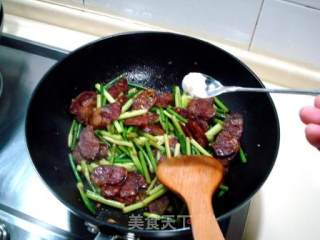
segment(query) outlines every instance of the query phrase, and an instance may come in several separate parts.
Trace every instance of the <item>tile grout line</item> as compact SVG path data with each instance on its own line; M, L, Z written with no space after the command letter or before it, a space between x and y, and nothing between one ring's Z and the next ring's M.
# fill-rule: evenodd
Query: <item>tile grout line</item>
M260 6L258 14L257 19L254 26L251 37L249 42L248 51L250 51L252 46L253 41L256 31L260 18L262 11L265 0L262 0L261 6Z
M294 5L307 8L315 10L318 10L319 12L320 8L318 7L314 7L306 4L300 3L295 0L280 0L280 1L288 3Z

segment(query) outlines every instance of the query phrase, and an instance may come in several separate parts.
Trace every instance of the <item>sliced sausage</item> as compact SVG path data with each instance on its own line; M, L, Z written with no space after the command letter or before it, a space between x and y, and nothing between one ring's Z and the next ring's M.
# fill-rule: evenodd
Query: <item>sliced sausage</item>
M244 120L242 115L238 113L233 113L228 115L227 115L225 120L224 123L224 129L230 132L238 139L240 139L242 135L243 131Z
M77 163L80 164L82 160L83 161L86 161L86 159L82 156L80 152L79 146L78 144L72 152L72 154Z
M124 122L125 125L134 126L145 126L151 124L156 123L159 119L158 115L153 113L149 113L147 114L131 118L126 119Z
M216 155L216 156L221 157L226 157L231 155L239 151L240 147L240 144L238 139L228 131L221 131L218 135L215 141L212 145L213 148Z
M128 101L128 97L125 95L120 95L120 96L116 98L116 102L118 102L119 103L121 107Z
M213 117L215 113L215 110L213 106L213 102L212 98L204 99L199 99L195 98L190 101L187 108L190 115L201 118L207 120Z
M157 96L155 104L155 106L164 108L165 107L169 107L167 106L172 105L173 101L173 96L170 92L166 92L164 93L158 93Z
M107 145L103 144L100 144L98 139L97 138L94 134L94 132L92 126L88 126L82 130L79 141L76 146L72 153L77 163L81 163L82 160L86 161L86 160L90 161L107 157L108 153L108 149Z
M135 110L141 109L145 109L149 110L155 103L157 99L155 90L149 89L142 91L137 97L136 96L132 105L132 109Z
M205 133L209 128L208 122L205 120L198 118L195 119L198 124L202 129Z
M186 125L186 128L191 132L192 136L201 146L206 147L208 142L207 143L207 139L205 135L205 132L200 126L197 122L196 120L189 119Z
M121 107L119 103L117 102L110 104L105 106L105 107L95 109L90 120L90 125L91 125L95 128L104 128L113 121L116 120L117 120L121 113Z
M164 214L164 213L168 207L170 202L169 203L169 198L165 195L160 198L152 202L148 205L148 208L151 213L159 214L160 215Z
M187 109L183 108L175 107L174 110L176 112L182 116L186 118L190 117L189 116L189 111Z
M122 93L126 94L128 91L128 83L127 79L124 78L117 81L117 82L108 89L108 93L114 98L116 98Z
M224 127L223 129L217 136L214 143L212 145L214 151L217 157L225 158L226 157L233 155L239 151L240 147L240 139L242 135L243 129L243 119L242 115L237 113L234 113L227 116L224 123Z
M183 131L187 137L192 137L192 133L191 132L187 127L186 125L181 124L181 127Z
M91 174L91 178L95 185L102 187L106 185L118 185L122 183L126 180L128 173L126 169L122 167L114 166L98 166L93 170Z
M106 185L101 188L102 192L101 190L103 196L107 198L112 198L118 195L120 191L121 187L121 185Z
M77 97L73 99L69 108L70 113L76 115L77 120L82 123L88 123L90 119L94 109L96 106L96 100L97 96L95 92L93 91L85 91L81 93L77 96Z
M86 126L82 131L80 135L79 141L77 145L77 147L81 156L87 160L94 160L97 156L99 152L100 148L100 144L98 138L95 136L94 131L92 126Z
M126 180L122 186L120 192L120 197L123 198L124 198L137 195L140 189L143 189L147 187L147 184L144 179L140 174L133 172L129 172Z
M99 152L97 158L97 159L106 158L108 155L108 146L104 144L100 144Z
M148 124L150 125L146 125L140 128L143 130L143 131L152 135L163 135L165 133L161 126L162 125L156 124Z
M175 147L178 142L177 138L173 136L174 137L170 137L169 140L169 146L172 152L173 150L174 152Z
M135 195L126 197L120 197L119 194L118 195L114 197L114 200L118 201L127 205L133 204L134 202L139 201L139 195Z

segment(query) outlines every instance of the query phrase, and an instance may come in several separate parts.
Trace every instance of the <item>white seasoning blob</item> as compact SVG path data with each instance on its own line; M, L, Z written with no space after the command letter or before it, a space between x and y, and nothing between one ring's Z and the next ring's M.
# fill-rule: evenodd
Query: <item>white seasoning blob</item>
M182 85L183 90L188 93L192 96L202 97L204 98L208 97L207 92L207 90L206 77L200 73L189 73L183 78Z

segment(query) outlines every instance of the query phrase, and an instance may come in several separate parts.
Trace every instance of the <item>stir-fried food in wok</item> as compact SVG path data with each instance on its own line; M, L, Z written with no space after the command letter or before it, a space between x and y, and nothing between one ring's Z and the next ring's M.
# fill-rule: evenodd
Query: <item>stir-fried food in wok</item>
M238 155L243 162L247 160L240 143L243 130L243 116L239 113L230 112L223 102L217 98L202 99L194 98L181 91L178 86L174 86L171 92L163 92L137 85L128 82L124 74L107 83L97 83L94 91L85 91L81 93L72 100L69 110L74 117L68 137L68 146L70 150L69 159L77 181L77 186L83 201L89 210L93 213L99 208L105 205L121 209L125 213L131 212L138 209L143 209L147 215L158 216L170 211L171 207L167 189L156 179L157 164L173 156L186 155L202 155L213 156L222 162L226 171L234 158ZM221 195L229 188L221 184L219 195Z

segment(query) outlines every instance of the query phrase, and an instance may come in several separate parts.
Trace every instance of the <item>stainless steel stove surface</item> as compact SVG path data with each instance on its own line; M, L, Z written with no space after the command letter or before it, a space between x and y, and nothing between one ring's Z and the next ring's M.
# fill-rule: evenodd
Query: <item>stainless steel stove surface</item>
M5 234L10 235L10 239L92 239L96 237L88 231L84 221L74 215L51 193L34 168L26 146L24 125L28 102L36 85L50 67L67 53L56 49L53 49L7 35L0 40L0 71L3 76L3 92L0 98L0 239L7 239ZM241 239L247 213L248 206L235 213L225 224L227 239Z

